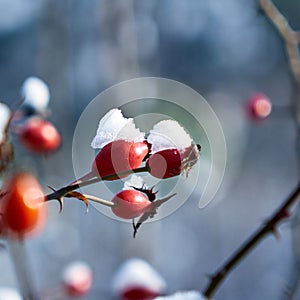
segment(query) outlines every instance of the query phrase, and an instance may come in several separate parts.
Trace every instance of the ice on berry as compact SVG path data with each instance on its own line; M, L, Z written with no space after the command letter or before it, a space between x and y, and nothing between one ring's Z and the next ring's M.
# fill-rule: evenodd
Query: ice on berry
M140 176L133 174L129 179L124 182L124 185L123 190L134 189L133 187L138 188L148 188L145 184L143 178Z
M153 300L203 300L207 299L200 293L196 291L188 291L184 292L178 292L172 295L160 297L157 297Z
M28 77L24 82L21 88L21 95L23 96L24 100L23 105L32 107L33 108L37 111L42 112L46 110L50 100L50 92L48 87L46 83L42 80L36 77L31 76L33 77Z
M113 282L113 289L116 294L119 295L130 287L144 288L153 292L159 294L165 291L166 287L166 282L162 277L150 264L143 260L138 258L131 258L124 263L119 269L115 275Z
M0 102L0 143L2 143L5 137L5 131L9 121L11 114L11 112L8 106L3 103Z
M173 120L163 120L156 124L151 131L147 139L151 146L151 152L154 153L163 150L172 148L176 148L183 151L192 144L192 140L189 134L185 130L177 121Z
M92 140L91 147L95 149L101 149L107 144L113 141L118 140L123 140L127 141L140 142L144 140L144 133L139 130L135 125L133 118L125 118L122 113L120 109L115 108L106 113L99 123L96 135Z

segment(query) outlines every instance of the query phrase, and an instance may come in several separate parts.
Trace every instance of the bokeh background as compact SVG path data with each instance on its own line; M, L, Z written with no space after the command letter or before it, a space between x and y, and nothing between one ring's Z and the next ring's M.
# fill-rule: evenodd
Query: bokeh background
M223 183L214 201L204 209L198 209L199 194L194 193L186 203L172 215L162 220L145 225L134 241L130 225L110 219L91 207L87 215L83 204L75 200L67 200L61 215L57 202L50 203L49 221L43 234L26 242L36 284L41 289L54 287L60 282L61 272L65 265L74 260L84 260L92 266L95 276L92 290L84 299L115 299L111 289L111 282L114 272L125 259L137 256L148 260L166 279L169 293L183 289L202 289L208 281L207 274L212 273L237 247L282 202L299 180L299 154L296 147L297 136L292 105L295 95L282 40L263 14L259 10L256 1L242 0L205 1L159 0L0 0L0 100L14 107L18 102L22 82L30 75L39 76L48 83L51 93L51 119L58 127L63 137L63 145L58 152L50 156L34 157L17 145L17 163L36 173L47 191L47 185L59 187L73 180L72 151L73 133L81 113L91 100L105 89L124 80L145 76L167 77L186 84L204 96L216 113L224 130L228 152L227 165ZM280 227L281 238L277 240L272 236L267 237L230 275L216 295L216 299L273 299L288 299L286 294L291 288L296 290L295 299L299 299L300 295L297 291L299 272L298 222L295 216L291 222L287 222ZM248 117L245 107L248 97L258 91L267 94L273 102L273 114L264 122L255 122ZM4 249L0 254L0 286L17 286L9 255ZM295 29L300 28L300 2L288 0L275 2Z

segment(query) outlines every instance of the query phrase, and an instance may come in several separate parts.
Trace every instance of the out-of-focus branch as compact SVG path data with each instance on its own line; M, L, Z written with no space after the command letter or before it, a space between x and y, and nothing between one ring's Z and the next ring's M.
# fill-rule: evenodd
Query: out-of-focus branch
M299 48L300 36L299 32L292 29L284 15L280 12L271 0L259 0L260 6L261 8L284 40L287 53L290 70L295 81L296 85L296 95L295 99L296 115L296 119L298 130L300 130L300 55Z
M284 40L287 51L290 67L295 80L300 85L300 55L298 47L299 43L300 35L299 37L299 32L293 30L286 19L276 7L271 0L260 0L261 7L267 16L276 28Z
M286 200L256 232L238 248L236 252L212 275L209 283L203 292L203 295L208 298L212 297L220 285L225 279L233 268L252 250L257 246L262 239L271 233L276 233L276 228L282 220L290 216L290 209L295 204L300 192L300 183ZM299 50L300 34L292 29L284 15L280 12L271 0L259 0L259 4L262 10L266 15L278 31L285 43L286 50L291 73L296 84L296 93L294 105L296 109L296 123L298 131L297 138L299 140L300 132L300 54Z
M290 216L290 210L297 200L300 193L300 184L295 188L295 189L290 195L283 203L271 216L249 239L245 241L231 257L212 275L209 283L203 292L203 295L208 298L208 299L212 297L220 285L225 279L231 271L249 252L255 248L264 237L271 233L277 234L276 230L279 223Z
M292 29L284 15L280 12L271 0L259 0L260 6L270 21L278 31L284 41L291 74L295 83L295 93L293 106L295 109L294 113L295 119L295 123L297 127L296 144L296 149L298 161L298 168L300 168L300 158L299 154L300 148L300 53L299 49L300 37L300 32ZM295 292L300 281L300 273L299 269L300 265L300 259L297 257L294 270L292 270L291 278L289 280L289 285L285 294L284 298L292 299ZM297 231L293 236L296 255L299 255L299 241L300 213L300 207L298 207L297 212L293 221L293 230Z

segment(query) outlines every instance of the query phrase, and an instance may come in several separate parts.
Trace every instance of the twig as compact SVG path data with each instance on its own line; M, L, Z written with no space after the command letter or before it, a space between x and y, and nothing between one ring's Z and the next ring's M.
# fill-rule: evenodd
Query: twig
M110 207L114 207L115 205L116 204L110 201L99 198L95 196L84 194L85 198L91 201L102 204L103 205Z
M203 295L209 299L215 293L219 286L228 275L233 268L239 263L241 259L245 257L250 251L254 249L263 238L270 233L277 235L276 229L280 222L290 216L290 212L289 210L296 201L300 193L300 182L295 189L279 208L274 212L271 216L250 238L244 242L232 256L212 275L209 283L205 289L204 288Z
M109 180L116 177L116 175L119 176L129 175L133 173L138 173L147 172L149 168L145 167L141 167L139 168L119 173L117 174L113 174L102 177L103 178L99 177L92 179L84 181L80 181L80 183L75 182L71 184L56 190L50 187L53 191L53 193L51 193L45 196L45 201L56 200L60 201L61 202L63 197L70 192L71 192L81 187L87 186L96 183L106 180Z
M22 296L23 300L40 300L40 298L34 287L31 271L29 264L25 247L24 242L20 240L10 240L9 238L8 243L10 252L13 262L19 286Z
M292 29L284 15L279 11L271 0L259 0L260 7L264 12L270 21L278 31L284 41L289 65L291 74L295 83L295 92L294 103L293 105L295 109L294 114L295 123L297 131L296 140L296 150L299 154L300 146L300 77L300 53L299 49L300 37L299 31L296 31ZM295 269L292 273L292 277L289 281L289 285L288 290L285 294L291 300L299 284L300 280L300 271L299 273L300 262L298 258L295 263ZM294 225L296 228L299 227L299 219L297 216L294 220ZM298 153L298 168L300 168L300 157ZM298 233L294 236L298 236L299 232ZM300 207L298 207L298 212ZM294 240L294 244L296 243Z

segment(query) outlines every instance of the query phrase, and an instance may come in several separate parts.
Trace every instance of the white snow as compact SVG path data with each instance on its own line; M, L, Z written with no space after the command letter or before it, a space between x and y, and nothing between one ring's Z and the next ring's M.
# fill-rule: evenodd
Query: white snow
M115 108L106 113L99 123L96 135L93 139L92 144L91 142L91 147L95 149L101 149L107 144L113 141L118 140L124 140L128 141L139 142L144 140L144 133L137 129L132 118L125 118L122 113L120 109Z
M176 148L183 151L192 144L192 140L189 134L185 130L177 121L173 120L163 120L156 124L151 131L147 139L150 144L152 144L151 151L153 153L166 149L172 148Z
M23 104L28 105L32 107L39 112L41 112L45 111L49 103L50 99L50 92L48 87L46 83L42 80L36 77L31 76L33 77L28 77L24 82L21 88L21 94L24 98L24 100Z
M200 292L194 291L187 291L183 292L178 292L172 295L160 297L157 297L153 300L204 300L208 299L206 298L199 293Z
M136 287L145 288L153 291L154 292L161 293L165 291L166 287L166 282L161 276L150 264L143 260L138 258L131 258L124 263L119 269L115 275L113 282L113 289L116 294L119 295L129 287Z
M0 287L0 300L22 300L22 298L20 294L14 289L10 287Z
M4 132L5 130L11 115L11 112L8 106L3 103L0 102L0 143L4 141L3 140L5 136Z
M79 261L75 261L68 265L64 270L62 277L64 283L68 285L80 285L81 283L92 282L93 274L93 273L89 265L84 262Z
M135 174L133 174L129 179L124 182L124 185L123 190L134 189L133 187L137 188L141 188L143 187L147 188L147 187L144 183L144 181L142 177Z

